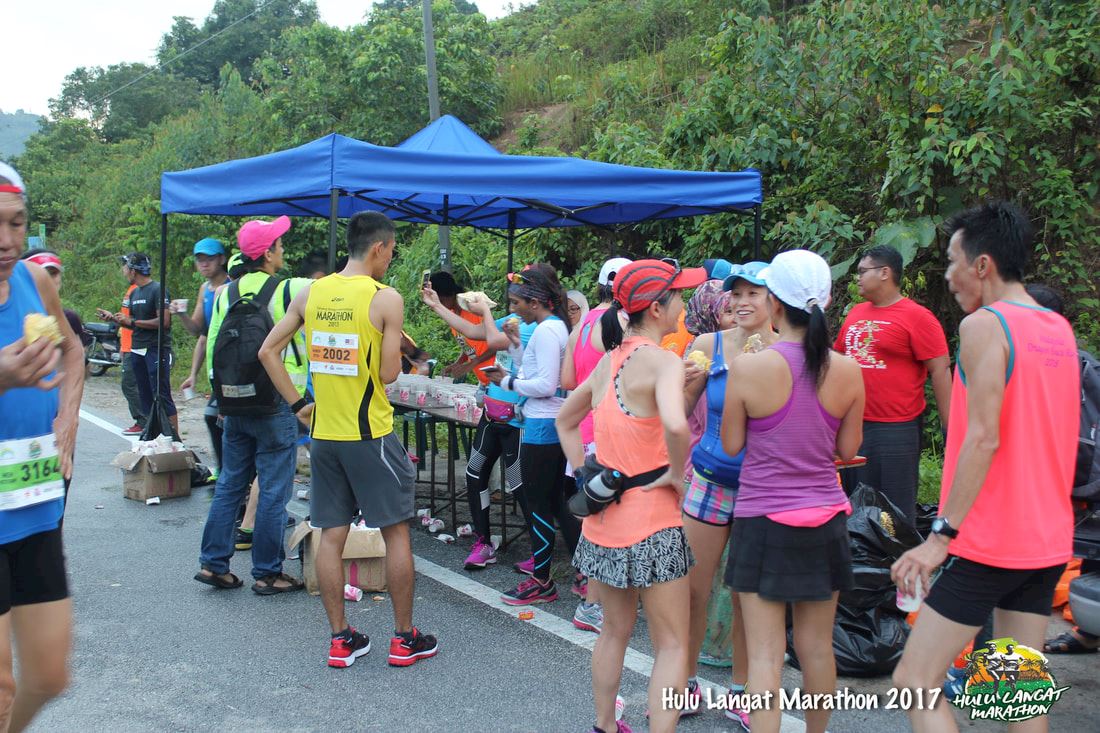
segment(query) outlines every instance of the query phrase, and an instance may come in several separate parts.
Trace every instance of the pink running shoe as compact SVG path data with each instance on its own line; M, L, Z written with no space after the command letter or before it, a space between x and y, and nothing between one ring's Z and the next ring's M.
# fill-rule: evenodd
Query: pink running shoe
M516 588L502 595L500 600L509 605L516 606L557 601L558 595L554 584L551 579L544 585L536 578L530 577L518 584Z
M633 733L632 728L628 724L621 720L618 720L616 724L616 729L613 733ZM596 729L595 726L592 730L592 733L596 733Z
M527 575L533 575L534 569L534 557L532 556L524 561L516 563L513 565L515 572Z
M571 592L583 600L587 599L588 578L579 573L576 573L574 582L571 587Z
M724 713L725 717L738 723L743 731L747 733L751 731L749 714L745 710L733 708L729 708Z
M490 543L486 542L479 537L476 541L465 561L464 565L467 570L482 568L497 562L496 552Z

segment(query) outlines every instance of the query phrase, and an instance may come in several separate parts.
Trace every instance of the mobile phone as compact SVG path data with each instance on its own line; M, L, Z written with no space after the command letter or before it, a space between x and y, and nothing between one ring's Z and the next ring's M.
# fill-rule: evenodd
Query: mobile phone
M495 371L501 371L501 367L494 365L488 365L490 366L479 367L479 370L484 372Z
M422 289L429 286L430 282L431 270L426 268L422 273Z

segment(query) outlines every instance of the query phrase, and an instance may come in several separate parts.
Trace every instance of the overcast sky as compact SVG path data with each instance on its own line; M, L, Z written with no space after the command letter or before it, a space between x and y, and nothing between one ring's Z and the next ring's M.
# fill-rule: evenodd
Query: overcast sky
M80 66L106 66L122 62L153 62L162 35L171 29L173 16L188 16L199 26L213 8L214 0L100 0L94 3L87 0L50 0L31 2L13 0L4 12L7 70L0 88L0 110L11 113L19 109L41 115L48 114L48 100L59 95L65 76ZM372 0L316 0L321 19L328 24L343 28L361 22ZM532 4L534 0L473 0L490 20L506 14L508 6Z

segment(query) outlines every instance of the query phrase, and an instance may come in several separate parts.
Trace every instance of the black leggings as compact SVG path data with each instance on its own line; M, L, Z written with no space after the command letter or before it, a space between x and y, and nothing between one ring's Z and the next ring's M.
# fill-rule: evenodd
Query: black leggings
M569 512L566 501L565 490L569 480L565 475L566 460L559 443L543 445L522 443L520 450L520 465L524 488L531 511L531 536L534 560L534 577L543 582L549 581L556 536L555 523L559 525L571 554L575 552L580 533L580 522Z
M467 496L474 532L487 544L490 540L490 477L498 459L503 457L506 482L519 501L530 530L531 519L523 491L523 484L519 464L519 450L520 430L508 424L492 421L483 416L475 434L466 471L466 482Z

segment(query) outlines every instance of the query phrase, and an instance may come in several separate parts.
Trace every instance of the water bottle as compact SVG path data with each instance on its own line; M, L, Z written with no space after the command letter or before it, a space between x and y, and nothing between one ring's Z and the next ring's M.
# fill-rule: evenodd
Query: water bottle
M574 516L581 518L600 512L622 492L623 478L621 473L613 469L600 467L592 462L586 461L585 471L596 468L583 484L582 489L572 496L568 502L569 509Z

